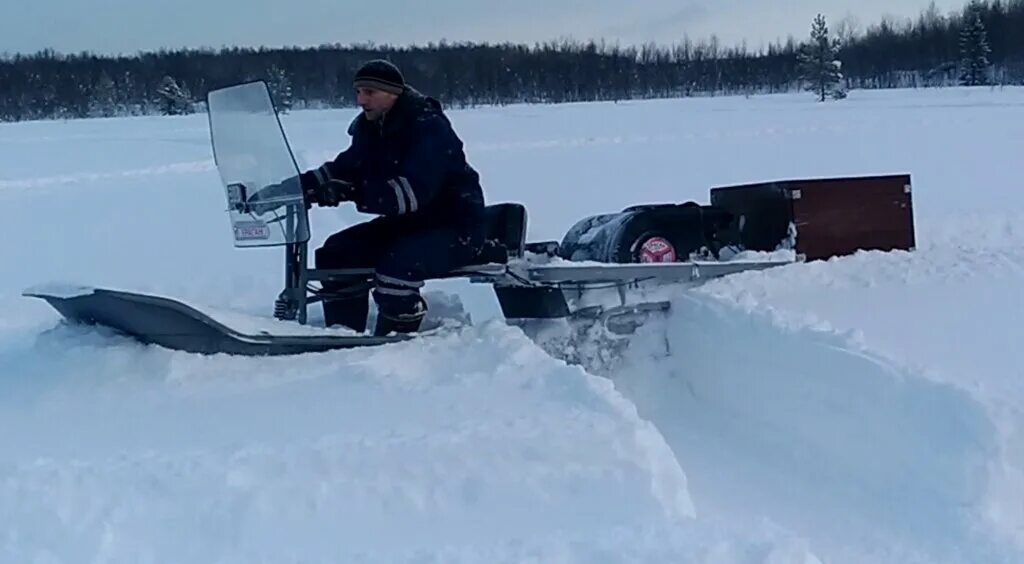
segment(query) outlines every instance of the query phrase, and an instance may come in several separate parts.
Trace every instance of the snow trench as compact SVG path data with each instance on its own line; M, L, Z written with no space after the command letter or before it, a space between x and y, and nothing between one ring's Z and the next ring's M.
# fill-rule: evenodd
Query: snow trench
M0 552L18 561L463 561L674 561L759 563L876 562L1009 562L1020 556L986 527L985 511L1008 494L991 476L1002 457L998 431L985 407L960 389L927 380L855 346L841 334L782 324L770 314L750 312L699 293L675 294L670 313L643 326L613 361L591 370L555 359L518 329L496 321L420 341L366 349L270 359L200 356L147 347L101 331L59 326L33 338L7 338L0 346L0 425L9 430L0 453Z
M766 519L807 539L811 550L828 562L1009 562L1021 558L1009 541L984 533L988 508L1009 494L992 473L1003 456L996 426L987 408L966 392L949 385L933 382L859 347L843 334L781 323L770 311L748 311L700 293L687 293L672 300L672 313L645 325L608 375L620 391L636 405L640 416L654 423L686 472L697 518L756 523Z

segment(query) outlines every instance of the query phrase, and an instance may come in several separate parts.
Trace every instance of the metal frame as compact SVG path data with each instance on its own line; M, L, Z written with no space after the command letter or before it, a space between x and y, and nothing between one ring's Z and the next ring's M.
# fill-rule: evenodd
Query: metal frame
M795 261L778 260L752 261L694 261L671 263L617 264L572 263L560 261L552 264L531 263L527 257L513 256L507 264L490 263L459 268L442 278L466 278L473 283L491 284L501 301L501 291L511 288L544 292L555 290L580 298L586 291L596 287L617 289L620 302L619 307L604 309L591 306L572 311L567 309L555 316L601 316L606 317L665 309L665 304L627 304L627 289L645 282L698 284L704 281L748 270L761 270L789 264ZM275 304L275 317L306 324L308 306L322 300L315 292L310 296L309 282L322 282L335 277L349 277L353 275L373 276L373 269L317 269L308 267L308 242L298 242L285 245L285 286Z

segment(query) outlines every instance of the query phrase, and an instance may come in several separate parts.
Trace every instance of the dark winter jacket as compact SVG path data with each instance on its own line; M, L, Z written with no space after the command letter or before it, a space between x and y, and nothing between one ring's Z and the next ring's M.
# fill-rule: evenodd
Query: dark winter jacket
M352 138L351 146L331 161L302 175L303 187L325 186L333 180L342 180L356 185L354 200L358 210L367 213L406 219L401 222L410 227L458 226L480 221L484 202L478 174L466 161L461 140L454 131L439 102L407 87L390 110L378 121L369 121L361 113L350 125L348 131Z

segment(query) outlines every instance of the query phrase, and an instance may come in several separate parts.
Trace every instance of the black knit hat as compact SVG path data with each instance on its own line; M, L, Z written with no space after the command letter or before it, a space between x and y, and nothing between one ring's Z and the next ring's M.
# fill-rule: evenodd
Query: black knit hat
M354 86L372 88L400 95L404 89L405 83L402 73L394 64L384 60L373 60L364 64L356 73L354 79Z

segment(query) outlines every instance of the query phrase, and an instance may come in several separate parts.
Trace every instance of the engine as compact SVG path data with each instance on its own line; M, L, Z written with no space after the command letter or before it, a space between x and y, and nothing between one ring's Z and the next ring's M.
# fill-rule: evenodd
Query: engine
M713 205L700 205L693 201L677 204L656 204L632 206L616 213L596 215L582 219L570 228L557 248L557 255L565 260L616 263L680 262L695 259L717 259L722 248L736 244L738 239L734 214Z

